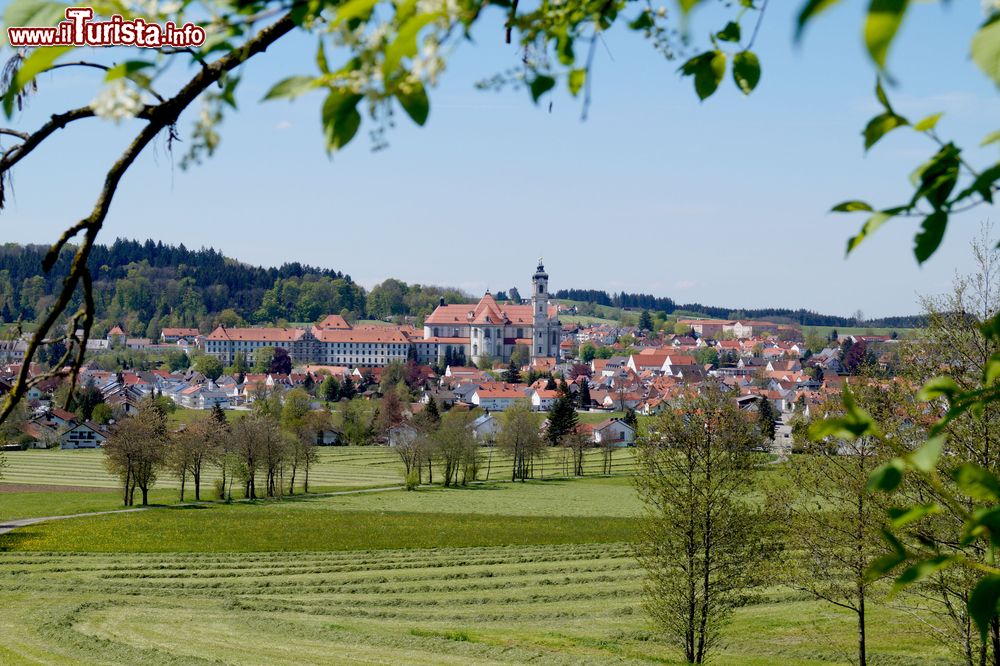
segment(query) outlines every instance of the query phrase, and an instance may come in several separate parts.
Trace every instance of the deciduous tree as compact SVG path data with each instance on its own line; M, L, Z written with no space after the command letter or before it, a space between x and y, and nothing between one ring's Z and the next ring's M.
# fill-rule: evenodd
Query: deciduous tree
M769 518L746 497L752 483L753 451L759 444L759 434L734 403L717 390L709 390L700 395L689 394L677 400L673 408L659 414L637 448L636 488L645 508L635 552L647 575L644 590L644 605L659 631L680 649L688 663L703 663L720 641L722 629L735 610L748 602L754 589L764 581L765 564L772 549L768 536Z
M148 505L148 492L156 480L167 454L167 434L164 414L147 398L141 404L135 415L122 420L104 444L105 464L109 471L119 477L122 482L124 505L129 506L134 504L135 488L139 489L142 496L142 505Z
M512 481L519 479L523 482L533 474L533 460L544 452L544 441L540 435L538 422L527 401L520 401L502 413L500 418L501 426L497 441L497 448L512 459Z

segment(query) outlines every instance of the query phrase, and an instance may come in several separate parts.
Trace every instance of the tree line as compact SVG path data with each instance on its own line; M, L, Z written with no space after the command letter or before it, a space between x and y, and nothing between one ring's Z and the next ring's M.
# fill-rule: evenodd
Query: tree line
M562 289L555 292L555 298L582 302L611 307L655 311L669 315L675 313L695 313L699 316L726 319L774 319L809 326L851 326L913 328L922 327L926 320L922 315L894 316L877 318L849 317L823 314L802 308L797 309L779 308L739 309L705 305L698 303L678 304L670 297L659 297L648 294L634 294L622 292L608 294L605 290L586 289Z
M174 429L168 428L167 413L162 404L151 396L143 400L134 415L121 419L103 447L105 467L120 479L124 506L134 506L137 490L145 507L149 501L149 491L164 474L180 481L180 502L184 501L189 481L196 501L202 500L204 473L212 468L218 472L214 490L217 499L231 499L233 485L238 482L245 498L276 497L294 494L298 486L304 494L309 492L310 471L318 458L316 444L321 435L333 427L329 410L311 410L311 398L303 389L292 389L282 398L275 394L259 395L251 413L230 422L218 407L200 414L188 423Z

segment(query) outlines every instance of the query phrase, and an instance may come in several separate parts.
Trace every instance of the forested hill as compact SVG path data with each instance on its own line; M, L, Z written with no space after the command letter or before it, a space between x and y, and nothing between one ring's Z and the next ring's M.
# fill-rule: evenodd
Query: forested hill
M342 271L294 263L268 268L241 263L212 248L195 250L148 240L144 242L119 239L109 246L95 245L89 263L95 281L96 335L101 335L118 323L132 336L156 338L163 327L197 327L206 332L221 322L229 326L315 321L332 312L351 318L382 318L401 315L425 316L443 297L449 302L467 301L472 297L456 289L408 284L391 278L367 292ZM52 272L44 274L40 266L48 246L7 244L0 246L0 321L33 320L52 303L61 278L67 270L75 247L66 248Z
M323 306L338 306L336 310L363 310L365 293L340 271L293 263L267 268L241 263L212 248L193 250L160 242L119 239L109 246L96 245L91 253L89 263L95 282L95 296L99 322L98 331L116 323L126 324L131 335L157 334L161 326L212 326L222 312L231 323L255 320L268 291L292 281L302 293L302 284L308 282L308 292L328 292L337 296L321 298ZM50 304L61 279L68 269L74 247L62 253L54 270L47 274L41 271L41 263L48 246L5 244L0 249L0 318L8 322L22 315L29 321ZM280 317L286 318L297 314L295 300L275 309Z
M903 328L923 327L926 322L922 315L897 316L869 319L823 314L804 309L773 308L753 309L741 309L703 305L699 303L678 304L671 298L638 293L609 293L603 290L585 289L563 289L554 293L556 298L612 307L645 310L652 312L687 314L695 313L701 316L728 319L764 319L810 326L838 326L842 327L857 326Z

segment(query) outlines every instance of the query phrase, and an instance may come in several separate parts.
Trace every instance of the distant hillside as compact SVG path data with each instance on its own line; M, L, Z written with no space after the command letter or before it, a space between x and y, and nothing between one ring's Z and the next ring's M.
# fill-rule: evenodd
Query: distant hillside
M602 290L584 289L561 289L554 294L555 298L588 303L598 306L681 314L685 316L697 316L728 319L769 319L781 322L812 326L848 326L906 328L918 328L925 325L925 318L920 315L885 317L859 321L852 317L827 315L804 309L773 308L743 309L703 305L699 303L677 304L672 298L622 292L612 294Z
M343 272L294 262L268 268L241 263L210 247L196 250L156 242L119 239L109 246L95 245L89 263L95 280L96 334L102 335L114 324L122 324L130 335L157 338L162 327L181 326L209 330L220 322L231 326L249 323L310 322L332 312L359 319L367 316L378 318L422 312L426 314L442 297L452 303L469 297L455 289L416 286L389 279L368 293ZM50 306L76 248L66 248L51 274L42 273L41 263L48 246L7 244L0 246L0 324L22 318L29 323Z

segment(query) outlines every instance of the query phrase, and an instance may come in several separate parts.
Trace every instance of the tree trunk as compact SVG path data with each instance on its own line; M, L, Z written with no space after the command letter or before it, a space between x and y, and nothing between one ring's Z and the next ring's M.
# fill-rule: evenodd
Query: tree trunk
M186 476L187 478L186 470L182 474L181 478L180 495L179 500L182 504L184 502L185 492Z
M129 506L129 488L131 477L131 472L130 468L126 470L126 475L124 480L123 489L123 503L125 506Z
M195 501L200 501L200 463L195 465L192 469L192 478L194 483L195 497Z
M867 662L866 649L866 633L865 600L865 590L863 585L858 586L859 601L857 613L858 617L858 659L859 666L866 666Z
M991 637L993 656L994 666L1000 666L1000 619L996 616L994 616L991 621Z
M144 483L141 487L142 497L142 506L148 506L148 486Z

